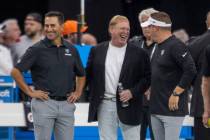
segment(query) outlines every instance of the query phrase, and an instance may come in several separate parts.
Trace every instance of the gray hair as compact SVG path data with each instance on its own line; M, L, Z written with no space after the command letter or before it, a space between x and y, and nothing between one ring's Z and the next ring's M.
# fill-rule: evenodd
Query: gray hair
M146 9L145 9L140 12L138 18L140 23L141 21L141 20L143 16L148 16L149 18L151 14L158 12L158 11L153 8L148 8Z
M6 26L5 30L7 31L8 28L12 25L17 24L18 26L18 20L13 18L9 19L6 19L5 22L4 20L2 24Z
M185 29L177 29L179 30L175 30L173 33L176 37L176 38L180 39L183 43L185 43L189 40L189 36Z

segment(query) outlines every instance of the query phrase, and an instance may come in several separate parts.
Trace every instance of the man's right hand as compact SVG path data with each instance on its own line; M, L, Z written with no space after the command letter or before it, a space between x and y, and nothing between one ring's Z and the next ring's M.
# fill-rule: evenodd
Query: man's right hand
M204 111L204 113L202 117L203 117L203 121L202 119L204 127L208 128L209 127L208 124L208 119L210 116L210 112L206 111Z
M32 98L36 98L41 100L44 101L49 99L49 98L48 94L50 93L39 90L35 90L29 93L29 94Z
M144 94L147 100L150 100L150 95L151 93L149 88Z

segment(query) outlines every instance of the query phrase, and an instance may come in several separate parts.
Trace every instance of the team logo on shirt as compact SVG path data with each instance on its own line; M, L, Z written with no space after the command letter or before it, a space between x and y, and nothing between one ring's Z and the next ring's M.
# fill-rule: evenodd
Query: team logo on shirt
M182 54L183 59L187 54L187 53L186 51L184 54Z
M70 53L70 50L69 49L65 49L65 53Z
M161 56L164 55L165 51L166 50L161 50Z
M71 56L70 50L69 49L65 49L65 55L67 56Z

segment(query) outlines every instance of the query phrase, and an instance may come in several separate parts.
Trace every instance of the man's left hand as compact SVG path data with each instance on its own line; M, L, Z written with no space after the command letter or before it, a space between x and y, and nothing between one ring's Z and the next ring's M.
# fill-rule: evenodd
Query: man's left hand
M119 92L120 97L120 101L125 102L129 101L132 97L133 99L133 96L130 90L126 89L128 90L123 90L120 94Z
M204 111L202 118L202 120L204 127L208 128L208 120L210 116L210 112Z
M67 99L68 102L70 103L74 103L80 98L81 94L81 93L75 91L74 93L73 91Z
M169 99L169 104L168 105L170 110L173 111L178 110L179 96L175 96L171 95Z

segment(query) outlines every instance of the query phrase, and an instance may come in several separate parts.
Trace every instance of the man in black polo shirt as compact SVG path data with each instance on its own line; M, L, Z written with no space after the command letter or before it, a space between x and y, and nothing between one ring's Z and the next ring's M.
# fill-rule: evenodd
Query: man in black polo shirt
M208 120L210 117L210 47L209 45L206 49L204 57L203 73L202 82L202 91L204 104L204 108L203 121L204 126L209 128L210 127L208 124ZM210 134L210 129L208 129L207 133L208 131ZM207 137L209 138L208 135Z
M12 75L21 89L28 95L32 98L32 110L34 123L35 135L36 140L50 140L52 130L54 131L56 140L73 140L73 133L74 115L75 107L74 102L80 97L85 81L84 70L80 58L76 49L72 47L69 43L62 39L61 34L63 21L64 19L63 14L59 12L55 12L51 11L53 12L48 12L45 16L44 30L45 32L46 38L37 43L28 49L19 63L15 67L12 71ZM30 89L23 79L21 72L25 71L30 69L31 71L33 82L35 88L34 90ZM73 91L74 80L77 75L76 89L77 90Z
M158 46L153 57L152 69L151 90L150 104L152 128L155 140L178 140L179 138L181 127L185 116L188 112L188 104L187 95L184 90L189 86L196 72L195 66L191 56L186 47L182 42L172 35L171 30L171 20L168 14L164 12L156 12L158 13L153 13L147 21L143 23L143 26L149 26L151 32L151 36L154 41L158 43Z

